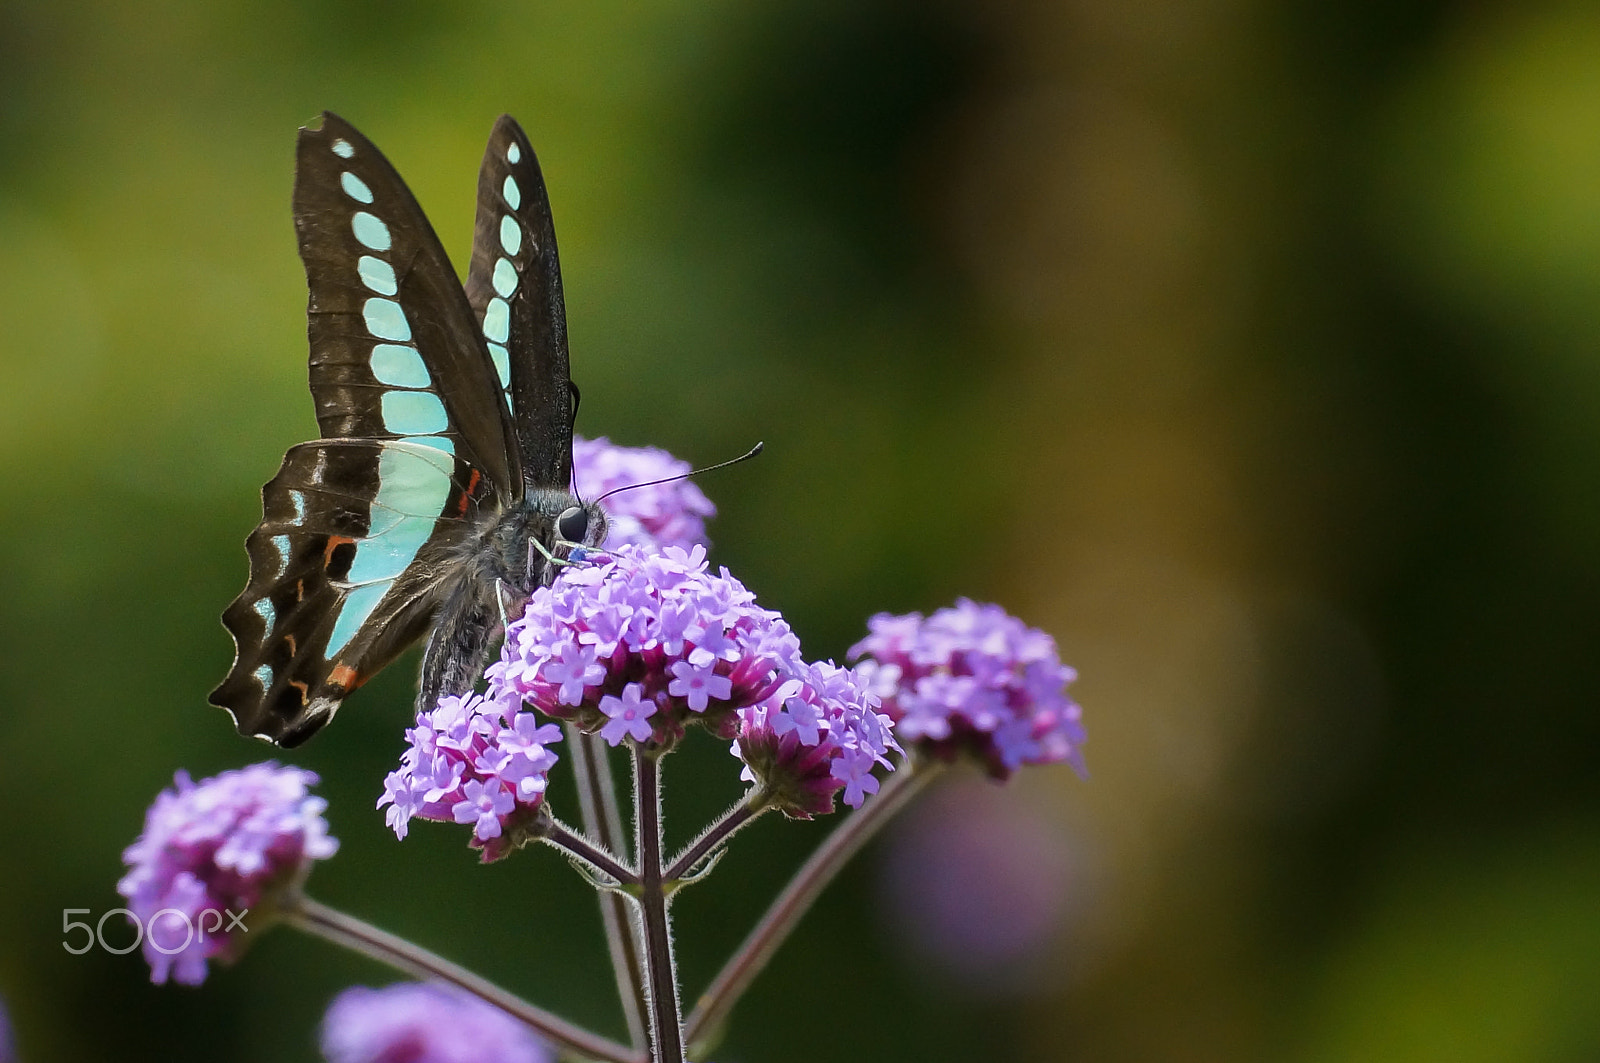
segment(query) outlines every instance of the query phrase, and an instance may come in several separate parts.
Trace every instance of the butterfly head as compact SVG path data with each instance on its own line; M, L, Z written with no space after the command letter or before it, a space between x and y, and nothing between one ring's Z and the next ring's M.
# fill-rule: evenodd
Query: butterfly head
M554 490L530 490L521 502L501 519L495 531L496 554L503 563L503 572L495 574L524 596L554 579L556 566L574 551L598 547L606 538L609 528L606 516L598 503L585 503L566 492Z
M558 517L556 522L557 544L580 546L591 545L588 541L589 528L591 523L591 508L579 505L567 507ZM597 505L592 512L599 513Z

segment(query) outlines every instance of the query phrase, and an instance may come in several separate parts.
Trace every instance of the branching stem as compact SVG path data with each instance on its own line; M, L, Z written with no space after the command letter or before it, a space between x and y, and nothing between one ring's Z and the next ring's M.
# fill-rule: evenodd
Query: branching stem
M306 932L361 953L415 977L449 983L515 1016L552 1041L585 1058L613 1063L646 1063L643 1053L605 1038L526 1001L471 972L415 944L299 893L290 893L280 903L279 914L287 922Z
M936 764L902 762L874 796L842 822L821 844L771 905L700 997L686 1022L685 1035L690 1045L697 1046L720 1027L745 991L841 867L939 771Z
M618 861L613 855L590 842L588 838L552 817L543 840L625 886L636 885L639 881L638 874Z
M663 874L664 880L670 884L680 880L696 864L721 845L737 831L752 821L766 809L758 803L759 790L752 790L742 801L732 807L714 822L692 843L681 853L674 858Z

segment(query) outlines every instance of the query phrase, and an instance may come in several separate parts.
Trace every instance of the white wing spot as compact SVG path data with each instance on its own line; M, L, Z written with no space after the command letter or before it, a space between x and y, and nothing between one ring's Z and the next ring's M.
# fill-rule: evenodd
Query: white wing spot
M514 257L519 253L521 247L522 231L514 216L508 214L502 218L500 229L500 241L506 255Z
M341 185L346 194L352 198L364 204L371 204L373 200L373 195L369 187L355 174L347 171L341 174Z

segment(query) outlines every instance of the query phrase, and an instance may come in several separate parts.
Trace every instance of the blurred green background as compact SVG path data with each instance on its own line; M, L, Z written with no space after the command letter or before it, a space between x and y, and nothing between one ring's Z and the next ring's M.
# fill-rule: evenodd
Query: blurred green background
M980 985L908 945L879 846L845 874L738 1010L718 1060L1589 1061L1600 1052L1600 138L1600 6L1541 2L856 2L503 4L2 2L0 25L0 636L5 817L0 837L0 987L26 1060L311 1060L321 1010L340 987L389 981L386 971L284 930L197 990L150 986L138 957L64 952L59 911L115 908L120 853L176 767L204 775L268 756L204 701L231 661L218 615L247 575L242 543L283 450L315 430L305 383L304 287L288 211L295 130L326 107L354 121L404 173L459 265L470 242L476 167L495 115L518 115L541 155L560 235L583 432L711 462L766 439L766 457L703 484L720 507L714 556L794 622L812 656L841 656L874 610L932 610L963 594L996 601L1059 638L1090 728L1087 783L1060 769L1023 773L1002 798L1051 829L1065 860L1055 921L1010 978ZM479 869L458 831L425 823L397 844L371 806L399 752L414 665L405 662L363 691L327 733L287 758L321 772L341 853L312 877L313 893L475 966L534 1000L621 1034L595 914L575 876L548 850ZM686 989L697 992L790 868L830 825L763 822L676 908ZM669 765L670 823L686 834L738 792L730 757L704 739Z

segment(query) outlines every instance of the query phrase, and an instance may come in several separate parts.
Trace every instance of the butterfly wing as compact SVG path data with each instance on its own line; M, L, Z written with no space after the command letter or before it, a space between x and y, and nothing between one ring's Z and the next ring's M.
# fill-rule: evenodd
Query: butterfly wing
M463 480L457 459L438 448L410 440L319 440L290 449L278 474L263 489L264 519L246 542L252 568L248 586L224 613L224 624L237 641L238 653L233 669L210 699L233 713L238 729L291 747L302 742L330 719L342 700L427 631L449 577L452 547L474 532L482 505L492 502L492 487L472 469Z
M427 219L394 169L368 140L335 115L325 114L320 128L300 131L293 213L309 286L310 385L324 439L291 449L279 473L263 490L264 520L248 540L251 581L223 618L238 647L233 669L209 700L231 711L241 731L293 746L324 724L348 694L428 630L463 541L472 535L484 509L500 510L522 494L522 470L509 413L477 320Z
M570 382L564 301L553 221L545 184L535 155L522 129L510 115L501 115L493 128L480 170L475 238L466 288L467 297L490 351L501 386L506 392L526 487L566 490L570 487L575 396Z
M519 492L522 476L509 418L479 326L455 272L427 218L396 171L369 141L342 119L325 112L320 128L300 130L293 215L309 288L310 383L323 438L440 436L450 439L455 453L511 495Z

